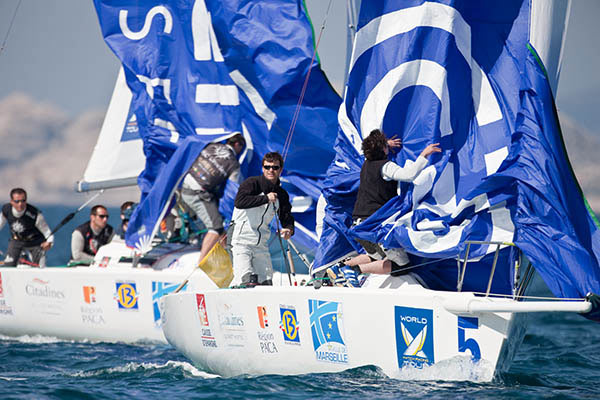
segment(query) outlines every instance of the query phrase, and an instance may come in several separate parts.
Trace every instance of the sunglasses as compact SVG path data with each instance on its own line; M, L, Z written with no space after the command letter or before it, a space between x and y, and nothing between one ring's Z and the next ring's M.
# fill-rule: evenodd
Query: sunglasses
M102 219L105 219L109 217L109 215L107 214L96 214L96 216Z
M26 200L22 199L23 200L19 199L21 200L13 200L11 201L17 204L24 203L26 203Z
M277 165L263 165L263 167L265 170L269 170L278 171L281 167Z

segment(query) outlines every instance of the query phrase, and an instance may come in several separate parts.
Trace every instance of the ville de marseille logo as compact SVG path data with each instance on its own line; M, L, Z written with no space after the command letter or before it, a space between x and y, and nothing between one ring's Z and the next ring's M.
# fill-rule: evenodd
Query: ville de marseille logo
M342 304L337 302L316 300L308 300L310 319L310 326L316 358L319 361L343 364L348 364L348 359L347 346L345 345L343 329L343 319Z
M395 309L395 321L397 354L399 367L410 366L420 368L424 365L434 364L433 312L430 310L396 306Z
M160 326L161 322L160 298L175 291L176 288L179 287L179 283L160 282L152 281L152 295L153 313L154 321L157 326ZM186 284L183 289L188 285Z

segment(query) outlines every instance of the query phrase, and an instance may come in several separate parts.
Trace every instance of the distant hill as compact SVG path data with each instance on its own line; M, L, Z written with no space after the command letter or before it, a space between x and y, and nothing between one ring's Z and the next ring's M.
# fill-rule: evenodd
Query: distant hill
M83 204L93 193L82 194L74 191L75 183L81 179L97 139L104 116L104 110L89 111L71 120L60 110L49 104L38 102L22 93L14 93L0 100L0 205L8 198L10 189L14 187L22 187L27 191L32 204L52 204L75 205ZM126 200L139 200L139 190L135 188L108 190L94 202L110 205L119 205Z
M101 127L104 115L104 110L89 111L72 120L54 106L38 102L23 94L15 93L0 100L0 185L0 204L3 198L7 199L10 187L21 186L28 190L32 203L77 205L83 203L89 195L74 193L75 182L81 179ZM600 211L600 136L581 127L567 115L561 114L561 124L570 160L588 201L596 211ZM110 189L97 200L110 205L118 205L128 199L139 199L139 191L135 189Z

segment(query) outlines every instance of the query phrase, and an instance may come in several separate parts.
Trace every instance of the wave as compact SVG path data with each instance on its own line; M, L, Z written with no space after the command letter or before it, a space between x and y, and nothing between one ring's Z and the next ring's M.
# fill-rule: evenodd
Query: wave
M446 360L441 361L433 365L426 365L421 368L411 367L404 367L398 371L394 371L386 374L391 378L406 381L460 381L483 382L488 382L494 377L494 369L492 364L486 360L474 361L469 357L457 356Z
M163 371L168 372L174 370L180 370L183 372L199 378L210 379L219 378L220 376L201 371L188 362L176 361L170 360L163 364L153 363L144 363L130 362L124 365L107 368L103 368L89 371L81 371L70 375L76 377L93 377L105 375L116 374L155 371Z
M27 380L27 378L21 377L8 377L0 376L0 380L9 381L22 381Z
M76 341L72 340L60 339L56 337L50 336L38 335L40 334L33 335L11 336L1 335L0 333L0 341L12 341L29 344L40 344L63 343L75 343ZM81 342L86 342L84 341L78 341Z

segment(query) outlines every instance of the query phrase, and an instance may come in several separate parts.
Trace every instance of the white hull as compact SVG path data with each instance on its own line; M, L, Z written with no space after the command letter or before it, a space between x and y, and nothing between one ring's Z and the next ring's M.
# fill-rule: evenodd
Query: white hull
M472 314L450 312L447 308L456 307L458 303L467 304L476 297L471 293L438 292L425 289L408 275L402 278L377 278L366 287L359 289L326 287L316 290L311 287L280 288L272 287L259 287L252 289L209 290L166 295L163 299L163 330L168 341L201 368L223 376L275 374L299 374L319 372L333 372L366 365L375 365L391 376L396 376L402 368L417 368L455 358L476 356L489 372L482 380L491 380L495 371L507 369L525 333L525 314L506 312ZM482 301L501 304L514 301L497 299L486 299Z
M101 249L93 266L72 268L0 268L0 334L13 336L30 335L40 335L79 340L133 342L146 341L166 342L160 326L160 315L159 300L162 295L174 291L188 276L197 264L198 252L188 250L167 255L157 262L159 270L145 267L132 268L130 263L118 263L119 255L129 255L129 251L124 245L112 244ZM196 269L185 290L205 290L218 288L202 270Z

